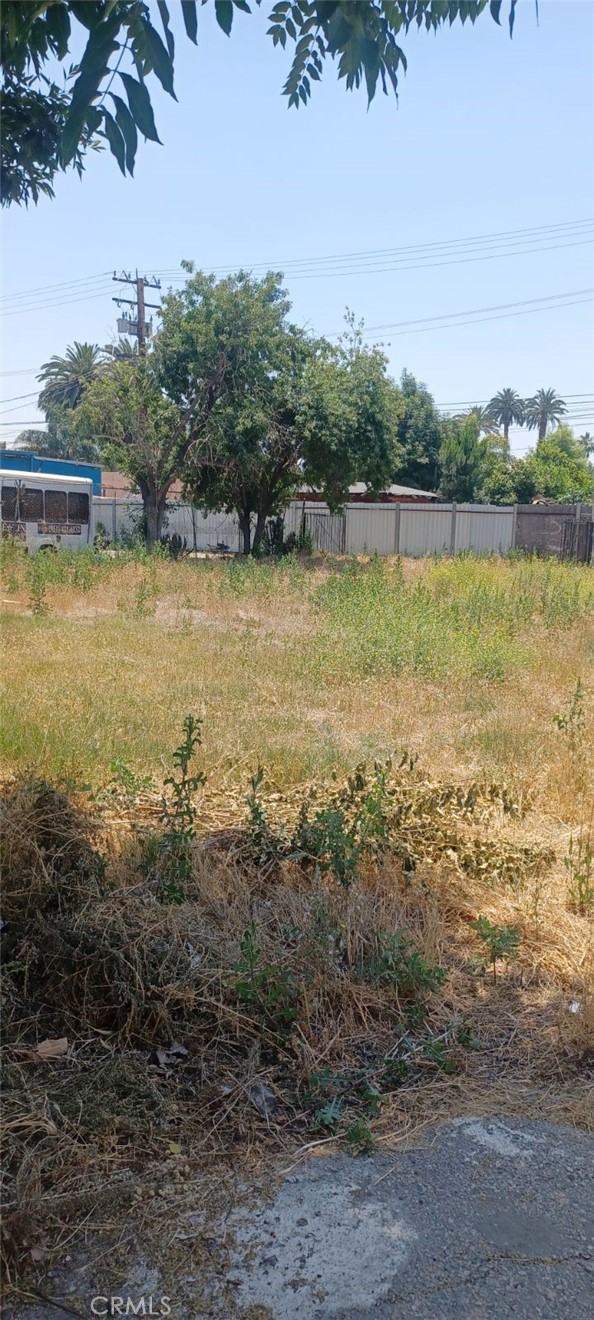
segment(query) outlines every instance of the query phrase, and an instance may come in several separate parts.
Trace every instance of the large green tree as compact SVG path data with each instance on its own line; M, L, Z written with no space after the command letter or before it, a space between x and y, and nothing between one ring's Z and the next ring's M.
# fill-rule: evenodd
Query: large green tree
M200 384L204 364L225 360L226 381L206 419L196 418L186 471L186 486L196 504L205 509L237 512L245 554L259 551L267 519L283 510L297 486L306 482L316 487L334 509L347 500L349 484L359 479L376 491L389 481L396 461L399 393L387 375L385 358L378 349L364 347L359 329L352 323L337 347L309 337L289 321L290 307L278 275L270 274L260 281L243 274L218 282L201 275L192 276L183 294L171 296L166 308L163 331L155 343L163 384L183 408Z
M153 5L141 0L3 0L0 12L0 44L3 76L2 99L2 196L3 204L37 202L41 195L52 196L55 174L71 167L82 173L88 148L104 145L111 151L124 175L133 173L139 135L159 143L149 90L153 76L174 99L175 39L167 3L156 0L157 19ZM408 64L400 42L412 26L432 31L458 21L473 23L485 12L500 24L502 9L507 9L511 33L517 0L502 5L502 0L293 0L283 0L270 6L268 35L276 46L293 48L293 58L284 89L289 105L298 106L310 98L312 83L321 79L326 59L332 60L349 90L364 85L370 102L379 83L385 92L395 89ZM229 36L237 9L249 15L262 0L213 0L217 24ZM191 42L197 42L199 0L183 0L175 9Z
M571 503L579 501L590 502L594 500L594 467L588 460L580 440L574 436L572 428L561 424L557 429L538 440L536 446L525 458L514 463L512 473L518 502L527 503L537 495L564 503Z
M541 388L525 403L525 418L528 429L537 429L539 441L544 439L550 425L557 425L567 410L565 402L557 395L555 390L551 388L547 389Z
M180 476L191 441L191 434L177 406L165 396L155 373L153 358L117 362L86 388L81 403L72 417L73 430L81 441L91 440L98 445L105 461L131 478L141 493L145 518L147 545L152 548L161 536L167 494L174 480Z
M394 475L396 480L406 485L429 492L436 490L439 479L440 463L439 457L442 438L442 419L435 406L433 398L426 385L417 381L413 374L404 369L400 381L401 405L398 427L398 441L401 451L398 469Z
M509 505L515 503L516 497L513 475L513 461L508 440L500 434L487 432L479 441L483 457L483 467L482 482L477 496L482 502L500 505Z
M441 475L440 480L440 492L448 500L463 502L472 502L476 500L481 490L485 478L486 468L486 457L485 448L480 439L478 422L472 413L463 418L453 418L444 423L444 431L440 454Z

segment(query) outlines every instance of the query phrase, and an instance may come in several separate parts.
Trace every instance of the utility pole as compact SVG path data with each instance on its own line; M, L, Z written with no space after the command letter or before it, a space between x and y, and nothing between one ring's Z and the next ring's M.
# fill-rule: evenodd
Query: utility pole
M146 353L146 333L145 310L144 285L144 277L137 277L137 332L139 348L139 352L143 357Z
M141 356L146 356L146 344L150 328L145 318L147 306L160 311L160 304L145 303L145 288L151 288L160 289L161 285L158 279L140 275L137 270L134 277L127 271L119 275L114 271L113 280L121 284L129 284L136 287L136 296L133 300L120 296L112 298L119 308L123 303L135 308L135 317L126 315L118 319L118 333L134 335L138 340L139 352Z

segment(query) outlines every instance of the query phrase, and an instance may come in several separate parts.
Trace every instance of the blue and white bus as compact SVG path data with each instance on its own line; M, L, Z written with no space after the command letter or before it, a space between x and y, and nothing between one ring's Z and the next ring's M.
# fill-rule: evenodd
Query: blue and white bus
M30 554L45 550L76 549L92 543L92 480L80 477L51 475L47 473L0 469L0 534L4 537L12 537L24 543Z

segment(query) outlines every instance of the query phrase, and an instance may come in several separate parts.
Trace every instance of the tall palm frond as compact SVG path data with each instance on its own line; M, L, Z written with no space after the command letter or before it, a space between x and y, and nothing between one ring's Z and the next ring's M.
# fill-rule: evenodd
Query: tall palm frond
M41 370L37 378L44 386L39 396L38 406L46 412L56 407L71 409L76 408L81 399L85 386L99 375L104 359L103 352L98 345L85 342L76 342L67 348L65 356L55 355L42 365Z
M137 341L133 341L126 337L120 337L115 344L105 345L103 352L115 361L127 361L139 357L139 347Z
M567 410L566 404L556 393L554 389L548 389L540 388L533 397L526 401L526 422L529 429L538 429L538 439L542 440L546 435L549 424L557 425Z
M502 426L506 441L509 436L509 429L511 425L522 425L525 417L525 402L516 391L509 387L501 390L490 400L487 409L492 421Z

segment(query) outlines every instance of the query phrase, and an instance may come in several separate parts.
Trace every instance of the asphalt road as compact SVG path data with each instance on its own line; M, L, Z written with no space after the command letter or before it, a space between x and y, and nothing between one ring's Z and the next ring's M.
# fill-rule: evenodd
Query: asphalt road
M503 1118L452 1121L433 1130L415 1150L355 1160L347 1156L313 1159L287 1178L274 1203L234 1224L237 1237L235 1282L241 1303L267 1305L274 1320L467 1320L508 1317L520 1320L594 1320L594 1138L572 1129L536 1121ZM244 1261L248 1253L254 1257L248 1270Z

